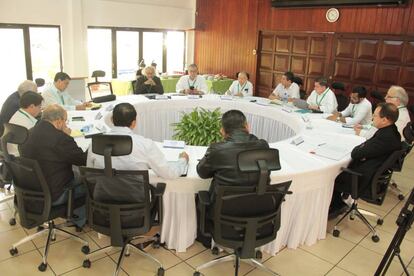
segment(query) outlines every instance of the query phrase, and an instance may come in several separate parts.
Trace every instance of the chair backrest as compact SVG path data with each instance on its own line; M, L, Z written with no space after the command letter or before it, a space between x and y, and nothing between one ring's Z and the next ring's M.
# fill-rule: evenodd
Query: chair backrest
M28 131L25 127L18 125L9 123L5 123L4 126L4 130L3 135L1 139L1 148L5 159L10 159L10 156L7 149L7 144L9 143L14 144L21 145L25 143L28 137Z
M259 180L256 186L225 186L219 185L215 186L216 198L213 209L213 216L214 224L212 234L214 240L219 244L234 249L236 253L242 258L249 258L254 257L255 249L275 239L277 232L280 227L280 215L281 205L290 186L291 181L278 184L270 185L269 175L270 171L280 169L278 152L275 148L266 150L252 150L241 152L238 156L238 160L239 170L245 172L256 172L260 175Z
M11 156L8 160L5 161L8 169L11 173L13 180L13 184L15 192L16 204L17 211L19 215L21 225L26 228L32 228L41 225L49 219L52 203L51 193L38 162L34 160L22 157L15 157Z
M87 186L88 202L88 217L90 227L96 231L111 237L111 244L115 246L122 246L128 238L143 234L149 231L153 224L153 208L154 202L151 201L148 171L143 171L117 170L112 168L111 161L111 156L120 156L130 154L132 149L132 140L130 136L110 135L92 136L92 152L104 156L105 161L105 165L104 169L100 169L81 167L80 170L83 183Z
M407 148L404 146L405 142L402 142L402 149L393 152L382 164L376 171L371 181L370 188L371 186L371 193L367 196L362 196L361 198L370 203L376 204L377 205L381 205L384 201L388 186L390 182L394 169L396 165L399 161L407 152Z

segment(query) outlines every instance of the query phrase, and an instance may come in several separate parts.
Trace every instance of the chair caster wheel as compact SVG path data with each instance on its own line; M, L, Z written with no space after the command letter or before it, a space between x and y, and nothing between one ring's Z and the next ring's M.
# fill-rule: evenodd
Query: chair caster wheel
M15 218L11 218L9 221L9 225L12 226L16 225L16 219Z
M76 226L75 229L76 232L78 233L82 232L83 228L78 226Z
M82 266L85 268L90 268L91 266L91 261L89 259L85 259L87 260L84 260Z
M379 242L380 238L376 235L375 235L373 236L372 237L372 241L376 243Z
M255 259L262 259L263 256L261 251L256 251L255 257L257 258Z
M378 225L383 225L383 219L378 219L377 222Z
M165 272L164 268L160 267L157 272L157 276L164 276L164 272Z
M87 245L83 245L85 246L82 246L81 250L84 254L88 254L90 251L90 247Z
M128 253L125 253L124 255L125 257L129 257L130 255L129 251Z
M193 275L194 276L200 276L201 275L200 272L196 271L198 272L194 272Z
M403 194L399 194L398 197L399 200L401 201L405 199L405 196Z
M336 229L334 230L333 231L333 236L335 237L339 237L340 233L340 231Z
M211 252L213 255L219 255L219 248L217 247L213 247L213 248Z
M160 247L160 242L158 241L154 241L152 244L152 248L157 249Z
M56 237L52 237L51 240L51 241L55 242L53 241L56 241Z
M42 226L38 226L37 228L37 232L43 231L44 229L44 227Z
M38 270L42 272L44 272L47 268L47 264L46 263L42 263L38 266Z
M18 253L18 249L16 248L11 248L9 251L9 253L13 256L17 255Z

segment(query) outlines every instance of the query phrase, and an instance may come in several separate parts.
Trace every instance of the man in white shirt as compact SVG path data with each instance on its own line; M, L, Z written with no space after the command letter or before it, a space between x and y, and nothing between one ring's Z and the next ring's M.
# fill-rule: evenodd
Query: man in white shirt
M367 92L364 86L358 86L353 88L350 98L350 103L346 109L341 112L336 112L332 115L326 118L330 120L348 124L348 125L365 124L370 124L372 121L372 106L370 101L366 98Z
M148 139L134 133L133 130L136 126L137 122L136 118L137 114L134 106L128 103L122 103L114 106L112 119L114 126L108 134L119 135L127 135L131 136L133 142L131 155L112 157L112 162L113 168L120 170L147 170L152 169L154 173L163 178L170 179L178 178L180 176L185 173L185 171L189 158L187 153L185 152L180 153L178 161L171 162L167 162L163 154L154 142L150 139ZM92 146L91 144L88 151L87 164L88 167L100 168L104 168L104 160L103 156L92 153Z
M385 98L385 102L394 104L398 108L399 112L398 120L395 123L400 134L402 141L404 139L403 130L407 123L411 121L409 113L406 107L408 103L409 99L407 94L404 88L400 86L391 86L387 92ZM364 125L365 124L358 124L354 128L356 135L362 136L368 139L372 137L376 133L377 129L368 124Z
M189 75L182 76L179 80L176 85L176 92L180 93L189 94L200 95L205 94L209 91L208 90L207 84L204 78L204 77L198 75L198 68L196 64L193 64L189 65L188 70Z
M65 91L68 86L71 79L69 75L63 72L57 72L54 78L54 82L48 85L44 90L42 94L45 102L44 103L45 107L46 107L52 104L57 104L63 106L67 110L85 110L89 103L83 103L80 101L74 99Z
M286 101L292 101L292 99L299 99L300 97L300 90L299 86L295 83L293 82L294 78L294 74L291 72L285 72L282 76L281 81L276 87L269 97L270 100L276 99Z
M324 113L332 114L337 111L337 106L338 106L336 98L334 92L329 89L327 79L323 77L319 77L321 78L316 79L314 83L314 91L310 95L307 100L310 109L322 111Z
M40 114L41 110L41 106L43 99L41 95L35 92L29 91L21 96L20 101L20 109L17 110L10 120L9 123L25 127L25 128L30 129L37 123L36 117ZM16 156L19 156L18 147L16 144L8 144L7 146L9 154Z
M248 74L243 71L238 73L238 80L233 81L233 82L230 87L226 93L233 96L243 97L244 96L253 96L253 87L252 83L248 80Z

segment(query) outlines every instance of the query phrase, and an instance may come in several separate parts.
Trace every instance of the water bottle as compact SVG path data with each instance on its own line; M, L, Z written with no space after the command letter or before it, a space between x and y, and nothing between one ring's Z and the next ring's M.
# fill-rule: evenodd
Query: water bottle
M87 133L90 132L93 128L93 124L89 124L84 126L79 130L83 133Z

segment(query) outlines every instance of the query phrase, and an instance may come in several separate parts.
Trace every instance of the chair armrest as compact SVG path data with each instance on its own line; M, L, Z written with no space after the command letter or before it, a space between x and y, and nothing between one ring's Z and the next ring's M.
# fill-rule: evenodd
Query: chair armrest
M166 183L157 183L157 184L154 190L154 196L160 197L161 196L164 194L166 187Z
M206 191L199 191L198 193L200 205L207 206L209 206L211 204L210 197L209 193Z
M351 175L351 197L355 200L359 198L358 187L358 178L364 175L361 173L359 173L349 169L350 168L341 168L342 171L347 173Z

